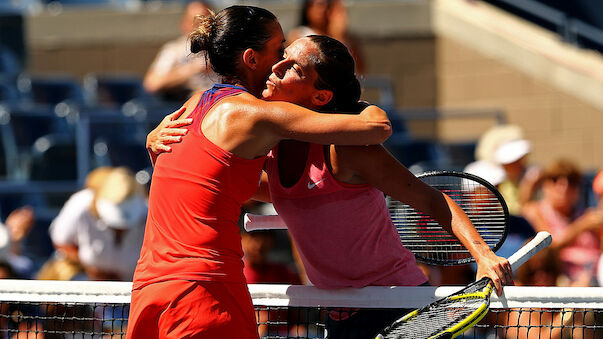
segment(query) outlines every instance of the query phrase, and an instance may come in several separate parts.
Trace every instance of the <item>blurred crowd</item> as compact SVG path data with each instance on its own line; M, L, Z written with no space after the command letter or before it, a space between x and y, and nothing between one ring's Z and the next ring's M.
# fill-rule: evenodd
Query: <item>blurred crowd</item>
M510 216L509 231L505 242L496 254L508 258L539 231L552 233L553 244L535 256L515 272L515 284L526 286L603 286L603 168L596 172L586 172L570 158L554 158L546 163L536 164L530 161L532 144L521 128L515 125L506 124L492 127L478 139L473 162L465 165L464 171L484 178L499 190L506 202ZM0 279L12 278L54 280L98 280L131 281L143 241L148 204L148 187L139 183L131 170L125 167L98 167L89 173L83 187L71 195L52 222L48 230L54 252L42 261L27 254L22 245L34 229L35 211L29 205L14 209L0 225ZM194 92L205 90L218 80L204 57L189 53L187 38L195 22L195 16L207 14L212 7L204 1L189 1L183 13L180 24L181 36L164 44L149 67L143 82L146 91L166 101L183 101ZM299 256L286 231L259 231L248 233L241 228L241 238L244 255L244 274L249 283L311 284ZM286 34L288 43L306 35L315 34L329 35L343 42L350 50L356 61L357 73L361 74L366 70L362 50L348 28L346 10L342 0L304 0L299 17L299 25ZM475 279L475 265L440 267L419 264L432 285L465 285ZM550 318L511 314L502 319L489 320L505 326L572 323L579 324L591 321L575 313L556 314ZM267 311L257 311L260 335L289 335L288 330L303 334L304 329L295 327L270 329L264 324L269 317L296 317L295 311L271 314ZM242 213L273 214L274 210L270 205L251 201L244 205ZM509 338L533 337L534 332L523 332L518 328L507 332ZM551 338L562 337L560 333L543 326L539 334Z
M577 164L568 159L554 159L544 164L531 164L529 158L532 146L519 126L512 125L498 125L485 132L477 143L474 163L466 164L465 171L482 177L498 188L507 203L511 218L509 234L499 254L507 257L538 231L549 231L553 236L553 245L516 273L516 283L525 285L592 286L603 285L603 268L599 270L603 230L603 208L600 198L603 193L603 174L584 173ZM130 170L120 167L100 167L90 172L84 187L69 198L50 226L49 233L55 252L45 263L29 257L22 251L22 243L31 231L35 222L34 211L27 206L16 209L9 214L0 230L0 266L3 277L72 280L131 280L143 237L146 209L147 187L138 184ZM182 101L193 92L205 89L218 80L203 56L195 56L188 52L187 37L194 25L196 16L208 14L213 8L205 1L188 1L179 25L181 36L164 44L149 67L143 84L148 92L168 100ZM307 283L303 265L296 259L296 251L290 249L290 242L285 232L249 234L242 232L247 278L254 283ZM309 34L325 34L339 39L349 48L357 62L357 74L364 72L364 58L360 47L348 28L346 8L341 0L304 0L299 15L299 25L287 33L288 42ZM424 267L432 284L463 284L473 279L475 273L468 266L448 268ZM251 203L246 205L248 210L256 211L263 206Z
M510 215L510 228L505 242L496 254L507 258L540 231L552 233L553 244L535 256L515 272L515 284L526 286L570 286L574 287L603 286L603 168L596 172L586 171L570 158L555 158L541 164L531 163L532 144L519 126L507 124L493 127L484 133L478 141L473 162L465 165L464 171L484 178L499 190L506 202ZM52 222L48 230L54 251L50 257L42 261L27 254L22 245L34 229L35 211L29 205L12 210L0 224L0 278L56 280L98 280L131 281L142 244L147 213L148 188L137 181L133 172L125 167L98 167L89 173L83 187L71 195ZM180 24L181 35L161 48L144 77L145 90L165 101L184 101L194 92L207 89L218 80L204 56L190 54L187 37L195 23L195 16L209 13L211 6L203 1L191 1L186 4ZM286 231L261 231L248 233L240 230L245 266L244 273L249 283L310 284L301 261ZM347 12L342 0L304 0L299 15L299 25L286 34L288 43L310 34L329 35L343 42L355 57L357 74L365 73L365 62L361 47L348 28ZM475 279L475 267L471 265L448 267L421 266L431 285L465 285ZM577 324L587 321L574 314L548 319L508 315L502 323L506 325L573 322ZM249 201L241 212L268 214L275 213L269 205ZM507 333L508 337L529 337L518 329ZM560 334L543 328L540 335L555 338ZM269 316L268 312L257 312L258 320L261 324ZM259 325L260 334L267 335L268 327ZM287 335L284 329L277 329L279 335ZM282 313L279 317L290 317L295 315Z
M509 234L502 250L506 257L511 254L535 233L541 231L548 231L553 236L553 244L516 272L516 284L521 285L550 286L598 286L603 282L597 268L602 251L603 219L601 200L603 193L603 171L589 176L570 158L555 158L544 164L532 164L529 160L532 144L517 125L502 125L490 129L480 138L476 151L476 163L471 164L465 169L485 178L498 188L507 203L511 217Z

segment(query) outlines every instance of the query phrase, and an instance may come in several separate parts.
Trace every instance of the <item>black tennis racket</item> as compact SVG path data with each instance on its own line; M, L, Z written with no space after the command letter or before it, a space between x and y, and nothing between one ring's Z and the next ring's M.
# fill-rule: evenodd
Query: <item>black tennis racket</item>
M489 312L490 298L493 288L492 281L488 278L483 278L453 294L407 314L382 330L375 339L404 339L409 338L418 339L453 338L460 335L480 321ZM508 259L514 271L532 256L551 243L551 235L546 232L539 232L536 237Z
M507 207L500 193L490 184L482 178L463 172L437 171L417 175L421 180L446 194L455 201L467 215L480 235L492 250L496 251L503 243L507 234L509 222L509 216ZM470 253L454 235L449 233L433 219L427 215L411 207L387 196L390 215L404 246L414 253L417 261L437 265L450 265L465 264L475 260ZM260 215L246 214L244 223L246 231L273 229L286 229L286 225L278 215Z
M480 177L463 172L441 171L436 171L417 175L422 181L446 194L457 203L469 218L482 238L494 252L499 249L505 239L508 231L509 221L509 214L505 201L495 187ZM447 231L429 216L401 202L390 198L388 204L391 218L405 247L414 253L417 260L424 263L438 265L450 265L465 264L474 260L467 248L452 234Z

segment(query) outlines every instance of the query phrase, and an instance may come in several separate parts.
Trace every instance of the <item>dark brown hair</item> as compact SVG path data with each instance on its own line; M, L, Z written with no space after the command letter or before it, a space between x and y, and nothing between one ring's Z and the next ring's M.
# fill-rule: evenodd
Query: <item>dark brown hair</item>
M240 79L239 68L240 56L245 50L250 48L257 51L262 51L271 37L272 25L278 22L276 16L267 10L262 8L250 6L231 6L217 13L199 17L197 19L198 26L189 36L191 43L191 52L196 53L203 51L207 51L207 57L212 68L216 73L223 77L225 82L232 82Z
M578 166L573 162L569 160L565 159L558 159L547 166L543 171L542 180L551 180L555 181L559 178L567 178L570 183L576 185L580 184L582 180L582 174Z
M319 55L311 59L318 76L315 86L318 89L325 89L333 92L333 99L321 109L327 111L354 112L358 111L358 103L361 93L361 88L358 80L355 74L355 62L347 47L339 41L331 37L320 35L312 35L307 37L319 48Z

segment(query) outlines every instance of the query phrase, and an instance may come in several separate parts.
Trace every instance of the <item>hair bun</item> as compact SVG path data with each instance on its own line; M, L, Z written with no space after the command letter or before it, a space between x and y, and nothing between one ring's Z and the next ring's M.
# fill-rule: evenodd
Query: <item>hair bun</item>
M201 51L206 50L209 48L212 33L216 18L213 11L209 10L209 14L202 16L199 15L195 17L195 23L197 24L197 28L190 33L189 37L191 44L191 53L197 53Z

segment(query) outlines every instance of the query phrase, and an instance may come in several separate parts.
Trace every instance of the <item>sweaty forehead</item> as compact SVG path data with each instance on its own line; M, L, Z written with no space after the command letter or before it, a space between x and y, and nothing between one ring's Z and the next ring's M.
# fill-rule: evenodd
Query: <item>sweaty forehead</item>
M294 59L299 64L303 66L310 66L314 64L313 60L319 56L319 51L317 46L310 39L306 38L302 38L293 42L285 51L288 58Z

